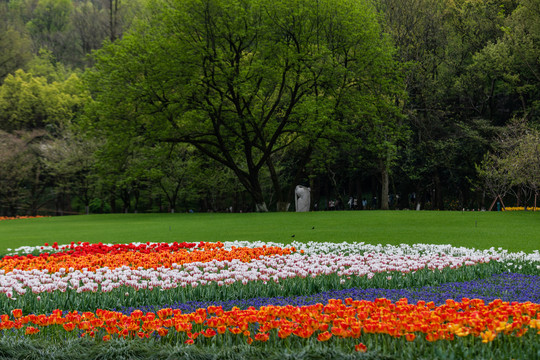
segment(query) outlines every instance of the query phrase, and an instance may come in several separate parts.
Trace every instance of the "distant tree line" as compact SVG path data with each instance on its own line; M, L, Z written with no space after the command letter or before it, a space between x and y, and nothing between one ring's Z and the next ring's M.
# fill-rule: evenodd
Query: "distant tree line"
M531 206L536 202L540 183L540 0L193 0L7 0L0 3L0 215L189 211L288 211L294 203L294 187L299 184L311 187L312 205L325 210L330 199L345 207L350 196L378 208L473 209L489 208L495 198L503 198L506 205Z

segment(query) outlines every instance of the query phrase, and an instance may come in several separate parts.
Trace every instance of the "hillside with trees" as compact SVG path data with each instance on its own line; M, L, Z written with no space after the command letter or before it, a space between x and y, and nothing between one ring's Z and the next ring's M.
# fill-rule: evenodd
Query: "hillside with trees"
M71 214L119 212L252 211L285 211L294 209L294 187L299 184L311 187L312 210L327 210L329 200L337 201L337 209L347 209L350 196L374 209L488 209L497 197L507 206L535 206L540 183L540 0L238 0L3 0L0 7L0 215Z

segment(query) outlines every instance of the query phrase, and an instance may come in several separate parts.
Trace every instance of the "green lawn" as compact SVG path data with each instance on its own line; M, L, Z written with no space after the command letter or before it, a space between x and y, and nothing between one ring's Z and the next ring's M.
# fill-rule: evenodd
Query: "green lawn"
M41 245L46 242L64 244L75 241L114 243L135 242L181 242L251 240L258 240L282 242L299 241L363 242L376 244L423 243L446 244L478 248L501 247L509 250L530 252L540 248L540 212L463 212L397 211L339 211L335 212L287 213L203 214L124 214L56 217L33 219L0 221L0 254L8 248L14 248L24 245Z

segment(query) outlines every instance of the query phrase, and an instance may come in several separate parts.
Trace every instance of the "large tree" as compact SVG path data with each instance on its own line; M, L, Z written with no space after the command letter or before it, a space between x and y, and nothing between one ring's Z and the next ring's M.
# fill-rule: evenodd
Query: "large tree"
M534 195L534 206L536 207L537 196L540 189L540 132L529 124L522 118L515 118L506 126L502 130L494 146L494 151L487 154L482 162L477 168L479 175L485 182L485 187L493 197L505 198L506 193L511 192L516 196L518 205L521 199L526 205L530 197Z
M150 2L146 18L135 26L127 36L96 53L96 67L89 72L87 79L97 103L93 108L97 126L105 133L121 133L143 135L161 141L190 143L203 154L231 169L240 182L252 196L258 211L266 211L267 207L260 180L263 169L276 170L277 154L302 137L307 154L324 129L335 122L345 121L347 98L366 104L354 104L363 111L352 121L371 121L387 114L370 102L375 94L383 99L389 90L388 79L395 80L391 45L381 33L376 12L367 0L158 0ZM279 186L278 177L273 175L274 187Z

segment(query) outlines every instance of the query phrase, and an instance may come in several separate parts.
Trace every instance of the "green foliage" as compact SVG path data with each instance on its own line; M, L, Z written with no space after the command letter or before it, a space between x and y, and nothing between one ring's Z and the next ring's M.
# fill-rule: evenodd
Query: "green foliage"
M73 9L73 5L71 0L38 0L35 8L33 11L33 19L26 24L32 34L35 35L44 36L49 35L66 30L68 26L70 14Z
M445 197L457 199L466 207L471 199L471 183L475 182L474 164L480 162L485 152L491 148L490 141L495 137L494 126L503 125L511 116L512 111L518 110L515 89L511 83L517 81L517 77L509 73L508 61L510 54L509 50L496 44L504 35L504 25L516 10L517 2L504 0L482 1L452 1L408 0L401 6L395 6L392 1L378 0L381 10L386 16L386 27L393 37L406 72L405 79L409 95L403 104L412 132L411 139L400 153L401 157L397 173L406 178L401 183L401 191L425 194L418 202L431 201L435 208L443 209Z
M29 184L29 180L33 177L34 171L39 162L34 151L32 142L44 134L38 131L28 133L10 134L0 130L0 208L12 215L17 214L17 208L28 196Z
M71 136L66 129L72 126L84 104L89 101L89 95L84 92L80 78L74 73L68 72L61 63L55 63L50 52L43 51L28 63L28 72L20 69L7 76L0 88L0 127L6 146L3 150L2 166L5 170L0 175L0 179L5 187L3 192L9 199L4 198L1 208L2 212L14 215L27 212L35 214L38 208L42 206L47 197L43 194L52 177L57 186L66 186L66 177L79 171L75 168L70 168L73 163L59 171L59 167L67 163L59 158L72 151L72 155L77 153L77 149L58 145L61 139L51 140L53 136ZM74 140L71 133L72 144L85 142L82 138ZM54 159L45 166L47 156ZM87 157L92 157L92 152L83 154ZM91 146L86 146L86 151L91 151ZM58 135L66 130L66 134ZM9 171L11 167L17 171Z
M16 24L11 17L12 14L7 3L3 2L0 5L0 84L7 75L24 66L31 57L31 41L29 37L18 29Z
M203 204L216 197L217 209L249 192L261 210L275 205L282 210L292 201L295 184L311 185L315 197L362 196L361 191L379 196L391 192L405 197L415 191L419 202L441 209L452 199L458 207L485 206L483 192L475 167L487 152L496 153L496 128L506 127L513 117L525 118L532 124L539 124L540 8L538 0L417 0L364 2L350 0L309 2L297 0L274 2L264 0L236 1L137 1L11 0L0 5L0 129L11 131L47 128L52 135L60 137L64 124L80 117L81 106L86 105L90 126L109 146L133 149L133 162L125 171L147 161L139 149L162 142L190 143L198 150L193 156L194 163L213 161L207 169L189 171L194 174L185 183L182 203ZM144 179L134 181L134 172L124 178L132 204L137 198L154 199L167 195ZM88 77L93 95L101 100L94 104L80 87L77 68L94 64ZM96 182L96 197L112 204L121 196L121 189ZM227 185L220 194L211 184L192 188L193 181L219 178L214 174L225 174ZM138 209L155 210L157 205L147 200ZM85 56L101 46L105 38L109 43L93 57ZM515 185L509 194L516 198L519 189Z
M45 170L49 176L55 179L53 189L54 194L61 197L72 195L78 195L87 208L89 205L96 187L95 186L94 172L95 162L94 154L99 144L93 139L86 139L76 133L74 126L72 128L63 132L60 136L46 142L40 147L40 154ZM88 207L85 211L88 213Z
M540 134L538 130L530 126L522 119L514 119L504 130L501 134L497 142L494 152L486 155L480 166L476 167L480 176L484 179L486 187L494 197L498 195L504 197L508 191L520 192L527 197L534 195L536 203L536 197L540 188L540 179L539 175L540 167Z
M75 34L71 26L71 18L74 6L72 0L38 0L32 7L31 17L26 24L27 31L31 35L35 51L42 49L46 49L52 52L57 59L63 59L67 63L76 51L76 41Z
M508 47L510 53L506 62L510 68L509 74L510 78L518 80L512 92L517 96L522 103L523 107L520 112L538 124L540 120L540 103L538 99L540 94L540 74L537 72L540 65L540 28L537 20L540 15L540 3L536 0L522 0L519 7L508 18L504 28L505 35L499 42Z
M74 119L82 105L88 98L84 93L81 86L80 80L76 74L72 74L62 81L50 81L46 78L56 78L63 76L50 69L40 65L44 62L37 62L34 72L43 74L43 77L23 70L18 70L13 74L8 75L0 87L0 128L7 131L37 129L44 128L48 125L55 127L64 127Z
M271 172L275 167L273 154L280 152L302 137L317 139L328 122L342 121L347 98L365 105L359 120L381 119L385 115L378 103L369 103L375 98L383 99L393 85L392 45L380 33L375 12L367 3L348 1L319 1L316 6L304 1L232 1L194 1L184 2L151 2L147 21L138 24L124 39L108 46L96 54L96 67L86 76L100 109L94 110L97 125L107 133L131 132L153 140L191 143L203 154L231 169L262 210L266 208L260 181L261 168L268 166ZM275 190L279 187L277 178L273 178Z
M476 348L469 350L464 349L465 341L449 342L445 344L431 345L426 340L417 340L413 345L399 339L391 341L393 350L382 352L382 342L375 343L376 336L366 335L371 347L367 353L358 353L351 351L356 342L346 342L330 346L310 341L299 341L289 342L285 347L267 346L262 344L218 346L211 344L187 346L177 342L167 344L153 338L147 341L115 340L104 342L86 338L72 339L57 343L26 337L15 339L8 337L0 339L0 356L12 359L37 359L45 357L53 360L62 359L84 360L95 359L140 359L163 360L167 359L206 360L240 360L247 359L292 360L325 359L348 360L358 359L371 360L379 360L428 358L437 350L449 359L462 357L465 353L476 358L492 358L498 352L487 344L476 344ZM527 347L525 343L513 342L510 346L514 353L519 353L534 359L536 347Z

